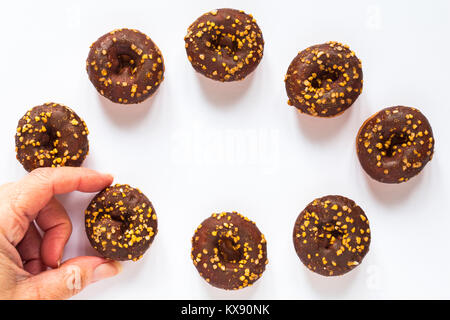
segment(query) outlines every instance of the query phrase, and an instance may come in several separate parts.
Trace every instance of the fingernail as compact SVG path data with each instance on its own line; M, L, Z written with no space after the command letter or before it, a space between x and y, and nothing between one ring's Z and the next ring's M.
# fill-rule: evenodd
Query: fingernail
M100 281L101 280L114 276L118 274L122 271L122 267L120 263L115 261L111 261L100 265L94 270L93 278L92 282Z

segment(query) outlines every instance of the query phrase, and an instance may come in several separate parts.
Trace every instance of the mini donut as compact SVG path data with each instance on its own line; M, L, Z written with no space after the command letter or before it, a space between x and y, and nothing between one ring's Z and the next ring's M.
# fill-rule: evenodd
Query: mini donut
M326 43L312 46L298 53L291 63L287 71L285 78L285 85L288 97L289 97L288 104L295 107L302 113L318 117L332 117L340 114L350 107L361 93L363 86L363 75L361 62L356 56L354 52L350 50L348 46L334 41L331 41Z
M402 183L417 175L432 158L434 150L434 141L432 129L426 117L418 110L414 108L402 106L396 106L383 109L366 120L361 127L357 135L356 144L357 154L360 162L363 168L371 178L384 183Z
M99 93L113 102L123 104L134 104L142 102L151 96L157 89L163 80L164 72L164 64L162 55L160 50L150 38L137 30L131 29L118 29L104 35L91 45L89 54L86 63L88 75L91 81Z
M221 213L215 213L200 224L196 230L192 240L191 258L200 275L210 284L215 287L227 290L234 290L243 288L251 285L262 276L268 262L267 258L266 241L264 236L259 230L255 224L247 218L236 212L225 212Z
M152 204L149 200L139 189L133 188L126 184L117 184L106 188L95 196L85 211L85 230L92 247L98 251L103 257L119 261L131 260L135 261L139 260L151 245L157 232L157 216Z
M89 145L87 136L89 132L85 123L74 111L67 107L56 103L46 103L28 110L24 116L19 120L15 136L16 156L18 160L28 172L40 167L58 167L67 166L80 167L89 152Z
M264 47L264 42L262 33L253 16L234 9L218 9L204 14L189 26L187 34L185 37L185 47L189 60L196 71L211 79L224 82L242 80L254 70L262 59Z
M300 214L295 222L293 234L294 247L300 259L305 266L312 271L324 276L337 276L342 275L350 271L360 264L369 249L371 238L371 234L368 220L364 212L354 201L342 196L334 195L330 195L313 200Z

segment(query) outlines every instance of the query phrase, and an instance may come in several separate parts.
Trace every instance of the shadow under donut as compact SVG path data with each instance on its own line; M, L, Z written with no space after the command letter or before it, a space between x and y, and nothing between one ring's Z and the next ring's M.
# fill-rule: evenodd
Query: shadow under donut
M226 299L247 300L252 298L256 291L259 283L257 282L251 286L242 289L236 290L225 290L217 288L212 286L207 283L202 279L199 280L203 282L208 296L212 299L217 299L222 300Z
M118 126L125 127L129 127L134 126L138 123L144 120L157 99L159 92L162 88L158 88L158 90L150 97L144 101L138 104L123 104L115 103L104 97L99 94L97 95L103 110L106 115L115 122Z
M381 203L388 205L393 205L405 201L412 193L414 189L415 189L422 183L423 179L424 172L421 172L416 176L405 182L398 184L390 184L379 182L373 179L367 174L363 172L367 183L371 192L377 199ZM364 171L359 163L358 165L362 171Z
M354 122L358 120L351 121L350 119L355 117L358 119L365 101L363 96L357 99L353 105L341 114L330 118L322 118L296 112L299 126L307 138L317 142L326 140L338 134L342 130L350 127L349 122Z
M213 105L221 107L226 106L230 106L236 104L236 102L240 100L249 89L252 84L254 80L254 75L257 70L256 70L242 80L230 82L222 82L213 80L206 77L198 73L196 75L198 82L204 94L208 101Z
M325 277L317 274L308 270L304 270L307 274L307 278L311 288L324 298L335 298L339 299L350 287L352 283L356 281L356 279L361 271L360 268L357 268L343 275L334 277Z

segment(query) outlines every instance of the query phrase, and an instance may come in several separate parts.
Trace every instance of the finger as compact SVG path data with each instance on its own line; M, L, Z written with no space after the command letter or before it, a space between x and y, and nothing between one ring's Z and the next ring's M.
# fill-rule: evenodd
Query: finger
M79 257L69 260L60 266L60 268L46 271L19 282L16 288L16 299L66 299L78 293L88 285L94 282L114 276L121 272L121 265L117 262L108 260L98 257Z
M15 182L7 182L0 186L0 192L2 193L11 188L12 185L13 187L14 183Z
M43 263L48 266L54 268L58 267L63 255L64 248L72 232L72 225L66 211L59 201L54 198L53 197L39 213L36 219L36 223L44 233L40 251Z
M31 222L29 227L24 237L20 243L16 247L20 255L23 262L23 268L28 272L34 275L46 270L46 268L41 258L40 251L41 244L42 238L33 222Z
M65 167L58 168L39 168L34 170L22 179L13 185L8 195L3 199L4 203L0 209L0 228L10 242L16 244L21 240L27 229L29 222L35 219L38 212L45 207L45 206L55 194L59 194L66 193L77 190L83 192L94 192L99 191L112 183L113 177L108 174L102 174L90 169L85 168Z

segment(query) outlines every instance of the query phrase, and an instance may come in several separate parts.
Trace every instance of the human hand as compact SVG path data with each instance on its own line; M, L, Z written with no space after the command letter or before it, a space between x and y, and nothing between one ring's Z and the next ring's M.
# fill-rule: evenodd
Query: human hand
M83 192L97 192L110 185L113 180L112 176L84 168L63 167L61 168L40 168L33 171L18 182L10 183L0 186L0 299L66 299L76 294L87 285L96 281L116 275L121 271L120 264L100 257L88 256L74 258L61 263L64 247L70 237L72 226L69 218L63 206L55 199L54 195L72 192L76 190ZM36 227L35 222L44 233L42 238Z

